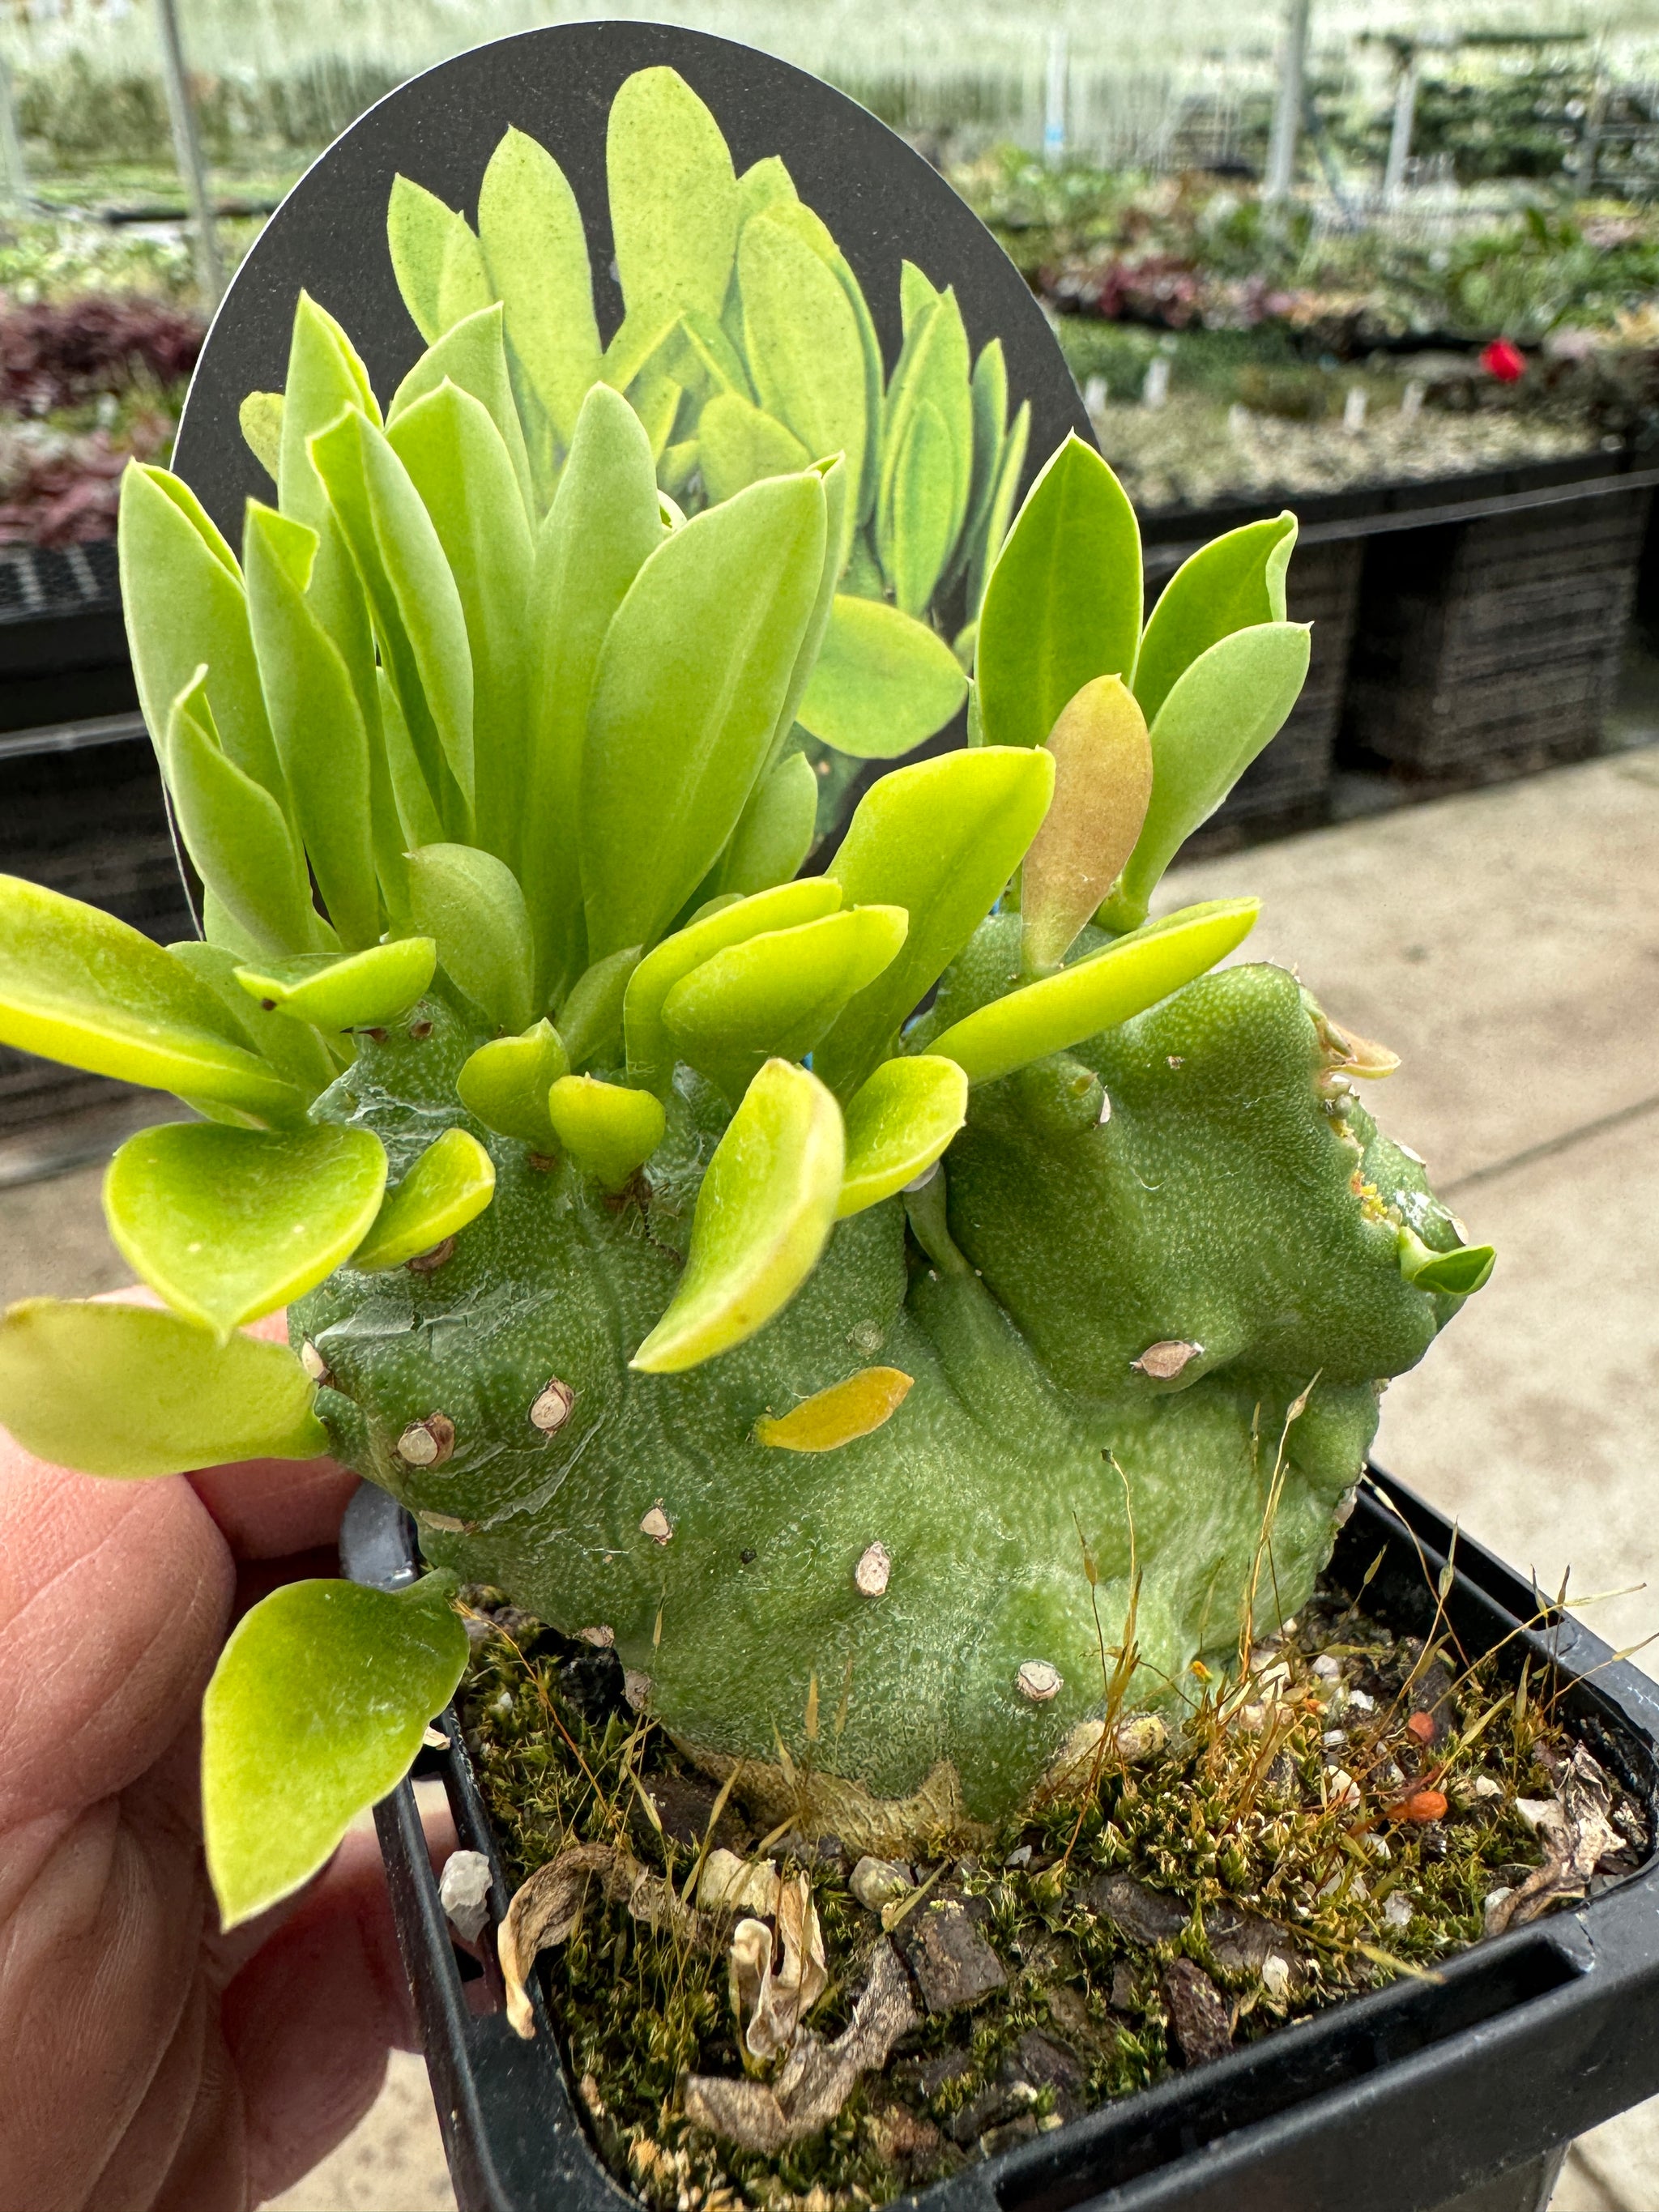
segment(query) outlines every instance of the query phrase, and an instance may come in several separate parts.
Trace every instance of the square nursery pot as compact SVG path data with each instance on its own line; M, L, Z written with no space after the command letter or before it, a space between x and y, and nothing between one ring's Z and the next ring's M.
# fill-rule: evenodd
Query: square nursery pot
M1659 2088L1659 1858L1571 1909L1475 1946L1448 1961L1438 1983L1401 1979L986 2160L908 2200L933 2212L1064 2212L1084 2204L1126 2212L1544 2212L1570 2140ZM453 1943L407 1779L375 1812L402 1953L417 2007L442 2130L461 2212L618 2212L633 2200L612 2180L585 2134L538 1975L532 1979L538 2037L521 2042L508 2027L490 1932L511 1895L454 1710L440 1719L451 1748L422 1753L417 1772L442 1778L462 1846L485 1853L494 1874L483 1969ZM1366 1607L1396 1629L1420 1633L1430 1626L1441 1570L1452 1561L1443 1619L1469 1660L1501 1649L1501 1668L1552 1680L1571 1730L1650 1808L1659 1808L1659 1688L1410 1492L1373 1470L1340 1538L1332 1573L1355 1590L1375 1560ZM365 1486L347 1514L342 1544L343 1570L357 1581L393 1588L416 1574L411 1523L386 1494Z
M1596 753L1612 701L1635 593L1652 493L1649 488L1606 487L1595 495L1373 538L1367 548L1340 742L1345 764L1382 770L1423 784L1451 787L1512 777Z

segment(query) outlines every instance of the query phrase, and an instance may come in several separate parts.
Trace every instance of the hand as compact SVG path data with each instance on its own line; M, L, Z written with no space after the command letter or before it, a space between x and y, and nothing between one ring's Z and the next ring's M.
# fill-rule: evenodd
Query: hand
M279 1581L337 1571L332 1548L356 1477L331 1462L254 1462L157 1481L94 1480L33 1460L0 1430L0 2203L40 2212L246 2212L298 2179L355 2126L380 2088L389 2048L416 2040L374 1837L354 1834L301 1897L223 1938L200 1846L198 1705L234 1616ZM256 1333L282 1336L280 1316Z

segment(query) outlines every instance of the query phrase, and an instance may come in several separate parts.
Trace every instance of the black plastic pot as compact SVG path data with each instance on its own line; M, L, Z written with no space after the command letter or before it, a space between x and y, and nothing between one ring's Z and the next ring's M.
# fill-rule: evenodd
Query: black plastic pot
M1477 1946L1447 1963L1439 1981L1401 1980L969 2168L910 2201L938 2212L1543 2212L1570 2140L1659 2089L1659 1858L1577 1908ZM462 1846L485 1853L494 1875L484 1969L451 1941L409 1781L376 1808L402 1954L417 2007L440 2118L461 2212L617 2212L632 2201L609 2176L586 2136L538 1981L536 2040L522 2043L507 2025L490 1943L510 1894L456 1714L440 1721L451 1748L423 1754L419 1772L442 1778ZM1495 1650L1504 1670L1559 1690L1561 1711L1595 1755L1650 1808L1659 1808L1659 1688L1410 1492L1374 1469L1340 1539L1333 1571L1352 1590L1381 1553L1366 1607L1404 1632L1429 1628L1441 1569L1453 1560L1443 1621L1468 1659ZM393 1588L416 1573L411 1522L384 1493L365 1486L348 1510L342 1546L344 1570L358 1581Z

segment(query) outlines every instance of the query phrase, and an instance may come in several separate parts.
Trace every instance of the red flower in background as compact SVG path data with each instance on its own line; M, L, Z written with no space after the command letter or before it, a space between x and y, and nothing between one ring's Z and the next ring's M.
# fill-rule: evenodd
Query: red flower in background
M1500 337L1488 343L1480 356L1480 366L1491 375L1502 383L1512 384L1522 379L1527 367L1525 357L1514 343L1504 337Z

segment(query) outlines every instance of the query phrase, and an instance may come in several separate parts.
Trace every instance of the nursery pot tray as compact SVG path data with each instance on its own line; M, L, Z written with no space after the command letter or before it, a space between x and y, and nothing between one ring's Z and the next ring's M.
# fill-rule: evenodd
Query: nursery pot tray
M1084 2204L1139 2212L1543 2212L1565 2144L1579 2133L1659 2090L1659 1857L1583 1905L1474 1947L1446 1962L1437 1980L1401 1979L981 2162L908 2200L938 2212L1064 2212ZM407 1779L375 1811L402 1954L412 1990L461 2212L615 2212L633 2201L610 2176L585 2133L538 1977L532 1980L537 2038L522 2042L507 2025L492 1936L511 1893L455 1710L437 1723L450 1747L422 1754L417 1773L442 1778L462 1846L485 1853L494 1875L483 1971L453 1942ZM1553 1681L1565 1723L1646 1807L1659 1802L1659 1687L1393 1479L1372 1470L1337 1547L1332 1573L1352 1590L1382 1555L1366 1590L1367 1610L1402 1632L1429 1629L1443 1567L1452 1565L1442 1623L1469 1660L1498 1650L1501 1668ZM366 1485L345 1516L343 1568L355 1580L392 1589L416 1575L413 1525L390 1498Z

